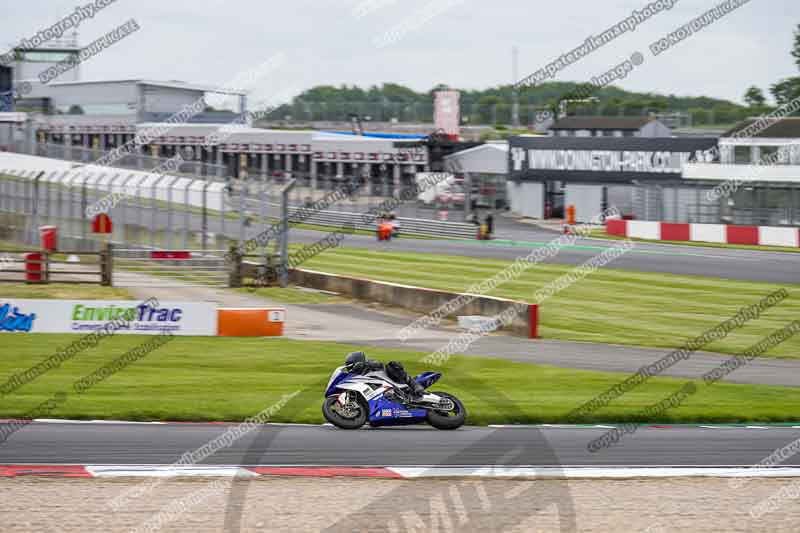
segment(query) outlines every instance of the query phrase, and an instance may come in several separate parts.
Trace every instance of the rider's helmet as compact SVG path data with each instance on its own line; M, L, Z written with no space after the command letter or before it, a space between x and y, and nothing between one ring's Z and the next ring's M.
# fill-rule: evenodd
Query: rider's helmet
M362 364L366 362L366 354L362 351L355 352L351 352L346 358L345 363L346 366L351 367L357 364L362 363Z

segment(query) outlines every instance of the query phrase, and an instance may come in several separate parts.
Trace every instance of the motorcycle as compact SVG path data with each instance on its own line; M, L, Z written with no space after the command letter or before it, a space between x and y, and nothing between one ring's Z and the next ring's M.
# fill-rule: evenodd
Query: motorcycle
M435 428L445 430L457 429L463 425L467 414L463 403L453 395L443 392L425 392L421 398L412 398L407 392L409 387L405 384L399 384L391 380L384 370L372 371L364 375L351 373L346 365L334 369L325 391L325 400L322 408L325 419L333 425L342 429L358 429L366 423L374 427L420 424L426 422ZM441 372L424 372L414 378L423 388L427 389L441 378Z

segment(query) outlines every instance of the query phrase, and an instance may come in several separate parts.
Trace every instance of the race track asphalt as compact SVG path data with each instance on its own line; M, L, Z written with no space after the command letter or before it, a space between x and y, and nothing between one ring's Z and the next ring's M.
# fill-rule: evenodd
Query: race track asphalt
M239 439L229 447L221 449L200 464L210 465L437 466L516 465L545 466L751 466L800 437L800 427L752 427L699 426L642 427L610 448L591 453L587 449L588 442L601 436L611 427L465 427L455 431L442 431L422 426L345 431L329 426L265 425ZM226 424L180 424L56 423L32 423L12 435L0 445L0 464L134 464L167 465L178 460L183 453L194 451L221 434L230 426ZM800 466L800 455L791 455L782 466Z
M800 253L760 251L637 242L634 249L614 261L610 268L648 272L709 276L718 278L791 284L800 284ZM556 232L498 216L496 241L455 240L429 240L400 238L387 243L366 235L348 235L341 246L365 249L438 254L510 260L525 255L558 237ZM150 234L150 228L180 231L185 227L201 228L201 216L194 213L177 213L169 218L163 208L152 211L133 204L122 204L114 210L115 224L143 224L142 233ZM554 257L544 262L578 265L606 250L619 242L602 239L587 238L565 247ZM240 237L240 221L231 219L222 224L220 218L208 217L208 232L236 239ZM326 232L301 229L290 229L290 243L311 244L325 237ZM73 214L81 212L80 196L63 197L64 206L59 210L54 205L48 210L40 205L40 212ZM255 224L245 229L245 240L254 238L265 229ZM174 245L180 247L180 239L176 237ZM255 206L252 213L258 213L259 209Z
M768 252L732 249L724 249L662 244L637 243L633 249L615 260L608 268L648 272L706 276L725 279L755 281L789 284L800 284L800 254L781 252ZM538 233L529 241L474 241L397 239L390 242L379 242L374 238L362 235L350 235L343 240L341 246L373 250L436 254L509 260L526 255L557 237L551 233ZM581 239L576 245L566 246L556 255L543 263L579 265L620 242L598 239ZM322 238L323 233L307 230L290 230L291 242L306 244L314 243Z

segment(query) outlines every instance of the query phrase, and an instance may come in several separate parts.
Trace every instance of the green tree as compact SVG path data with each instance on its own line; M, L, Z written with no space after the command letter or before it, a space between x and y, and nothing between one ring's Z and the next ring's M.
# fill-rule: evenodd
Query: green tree
M800 68L800 25L799 23L796 32L795 30L794 41L794 45L793 49L791 53L794 58L799 70Z
M295 97L289 109L273 114L276 119L288 113L298 118L317 120L332 119L344 120L351 112L378 121L396 117L402 121L432 121L433 95L435 90L449 88L442 83L425 92L418 92L400 84L386 83L368 87L323 85L310 88ZM535 87L520 87L520 100L523 109L534 110L549 109L556 112L559 101L566 99L580 99L592 96L599 99L595 103L570 104L569 113L615 116L621 114L638 115L654 111L684 111L701 108L707 111L718 105L747 114L757 113L758 108L746 108L733 102L703 96L691 97L632 92L613 86L599 88L591 84L559 81L544 83ZM482 89L460 89L462 117L471 124L509 123L512 88L510 84Z
M704 125L709 123L709 115L705 108L690 108L688 111L692 119L692 125Z
M779 106L784 106L800 96L800 77L794 77L785 79L771 86L770 90Z
M736 107L728 105L715 105L712 109L713 119L714 117L714 124L720 124L729 125L737 122L739 118L739 113L740 109Z
M779 106L783 106L800 97L800 77L792 77L781 80L770 87L770 91L774 97ZM794 45L791 54L795 59L798 69L800 69L800 24L794 34Z
M638 115L642 115L644 111L647 106L647 102L645 100L637 98L633 98L625 101L624 108L625 110L624 114L634 116Z
M503 103L502 99L497 96L484 96L478 100L478 111L481 122L487 124L493 124L500 118L497 114L498 106Z
M750 108L757 107L765 105L766 99L762 90L756 86L750 86L747 90L744 96L744 100Z

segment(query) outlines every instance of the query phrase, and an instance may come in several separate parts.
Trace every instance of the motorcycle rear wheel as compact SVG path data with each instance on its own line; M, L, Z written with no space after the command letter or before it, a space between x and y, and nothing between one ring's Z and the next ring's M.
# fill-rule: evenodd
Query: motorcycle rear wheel
M341 414L333 407L338 400L338 395L333 395L326 398L322 407L323 414L326 420L335 426L344 429L358 429L366 423L368 416L368 409L360 399L356 401L358 412L354 417L346 417Z
M452 430L461 427L465 422L467 414L466 408L460 400L451 394L443 392L430 392L452 401L455 407L452 411L442 411L428 410L427 415L427 420L430 425L437 429L446 430Z

